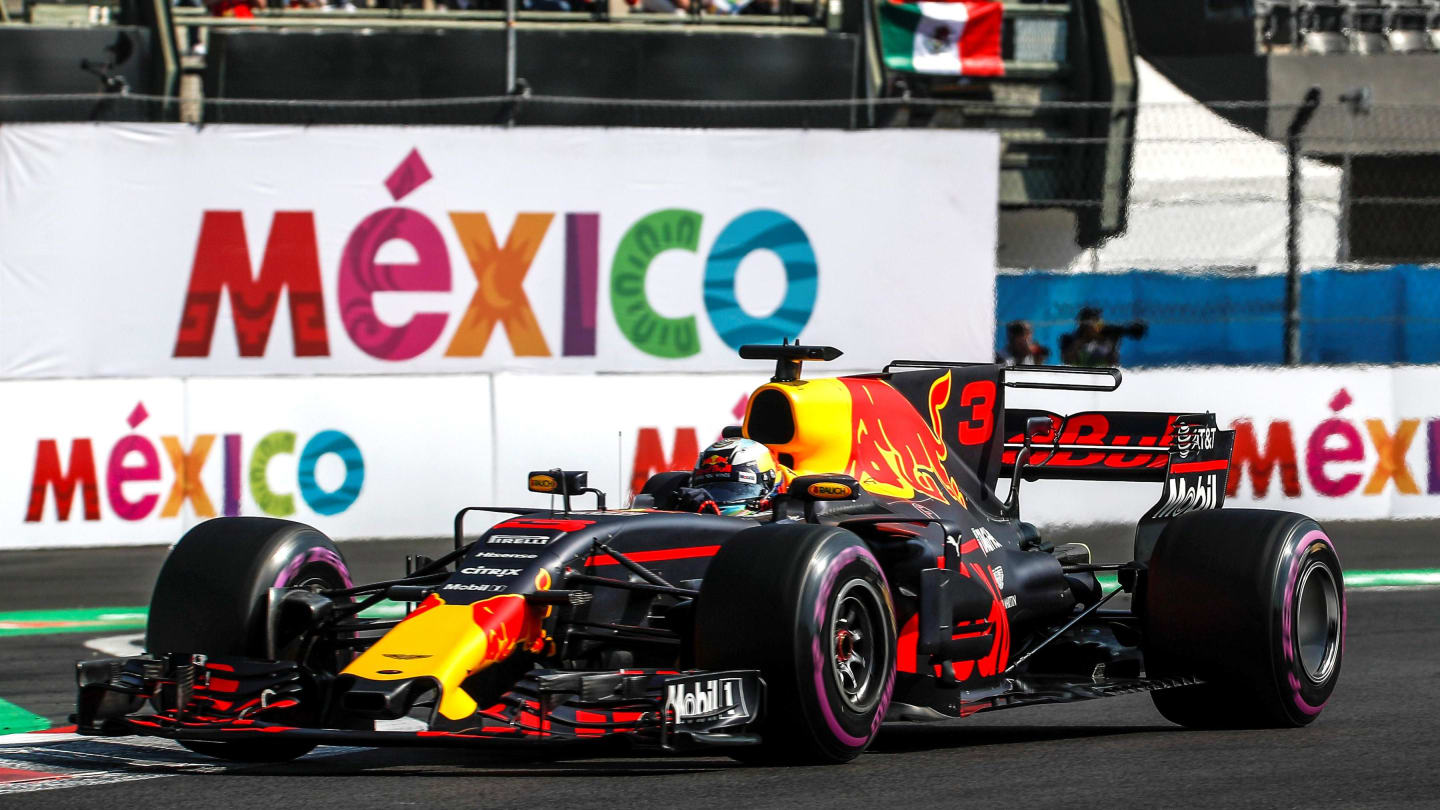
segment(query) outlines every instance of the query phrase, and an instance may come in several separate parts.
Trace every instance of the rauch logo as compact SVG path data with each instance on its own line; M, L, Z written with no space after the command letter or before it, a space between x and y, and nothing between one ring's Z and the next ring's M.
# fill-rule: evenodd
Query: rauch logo
M225 516L240 515L242 462L245 458L243 436L238 433L196 435L188 451L177 436L159 436L159 444L168 460L173 480L158 517L177 518L183 503L189 501L197 517L213 518L218 514L200 476L218 440L222 446L223 485L221 507ZM322 430L300 445L296 484L300 497L317 515L335 515L348 509L360 495L366 473L360 448L350 436L338 430ZM41 522L44 516L47 494L53 493L57 520L69 521L77 489L81 496L83 516L86 521L100 520L99 478L92 438L71 439L68 464L63 463L57 439L38 440L26 522ZM111 511L122 520L137 521L149 517L160 503L160 493L140 485L162 481L161 457L154 440L133 432L119 439L110 450L104 469L104 489ZM295 514L295 495L271 490L266 476L271 462L276 456L296 453L297 433L278 429L263 436L250 447L245 470L250 494L263 513L281 518ZM337 488L328 491L317 481L316 468L323 456L334 454L344 465L344 480ZM149 417L141 402L126 420L133 431Z
M321 357L330 355L330 329L326 320L314 211L279 211L274 214L257 276L253 270L241 211L206 210L203 217L173 357L209 357L222 292L228 292L241 357L263 357L282 290L287 291L295 357ZM814 249L801 226L779 210L757 209L741 214L723 228L708 251L703 269L702 303L715 332L730 347L798 337L813 312L819 285ZM336 290L344 331L357 347L373 357L397 362L430 351L448 325L448 312L419 312L399 327L382 322L375 311L374 296L387 291L450 292L453 265L440 228L429 216L413 208L394 206L375 211L355 225L341 253ZM515 356L545 357L553 354L522 284L556 217L556 213L518 213L503 244L497 237L485 212L448 212L448 218L478 284L443 354L447 357L482 357L497 326L503 327ZM657 313L646 296L646 276L653 259L669 250L697 253L703 214L684 208L656 210L628 226L611 260L609 287L611 310L619 331L639 350L662 358L685 358L701 351L696 316L670 317ZM564 356L580 357L596 355L600 213L564 213L565 273L561 351ZM776 311L757 318L741 308L735 290L741 260L756 250L771 250L784 265L785 293ZM417 150L413 150L384 182L397 203L433 177ZM393 240L410 244L418 260L410 264L379 263L380 248Z

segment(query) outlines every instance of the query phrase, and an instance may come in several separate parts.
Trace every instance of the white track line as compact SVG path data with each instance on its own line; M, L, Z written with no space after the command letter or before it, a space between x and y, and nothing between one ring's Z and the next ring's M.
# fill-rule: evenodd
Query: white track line
M202 774L257 767L252 764L225 763L191 752L172 740L156 737L98 737L66 733L20 733L0 736L0 768L39 772L54 777L0 784L0 795L101 785L190 774ZM426 724L411 718L377 722L377 730L422 730ZM323 746L303 759L310 760L357 752L364 748Z
M7 794L103 785L191 774L203 774L258 767L252 764L225 763L191 752L172 740L150 737L105 738L67 734L41 734L0 735L0 769L10 768L44 773L56 777L0 784L0 798ZM323 747L303 758L309 761L364 750L356 747Z
M140 656L144 654L143 644L144 632L129 634L89 639L83 643L86 648L114 657L124 658Z

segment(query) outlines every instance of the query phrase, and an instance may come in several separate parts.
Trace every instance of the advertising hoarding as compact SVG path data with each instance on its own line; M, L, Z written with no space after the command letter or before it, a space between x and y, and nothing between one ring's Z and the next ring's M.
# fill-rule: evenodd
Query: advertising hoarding
M522 369L548 373L741 371L737 346L789 339L846 346L846 368L867 368L902 354L927 359L988 356L992 350L998 149L995 133L951 130L799 131L540 128L187 126L150 124L0 126L0 378L463 373Z

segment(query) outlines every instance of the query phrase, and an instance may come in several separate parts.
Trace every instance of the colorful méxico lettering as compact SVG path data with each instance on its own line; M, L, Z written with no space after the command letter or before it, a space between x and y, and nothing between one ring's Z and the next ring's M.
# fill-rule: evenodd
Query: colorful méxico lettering
M240 357L263 357L283 290L287 294L294 357L325 357L331 354L314 211L276 211L257 273L253 270L242 211L206 210L203 215L173 353L176 358L208 358L223 294L228 293ZM758 208L739 215L722 229L705 257L701 302L716 333L731 348L798 337L813 314L818 292L818 260L804 229L784 212ZM453 264L443 235L434 220L417 209L395 205L371 213L353 228L343 248L335 287L342 327L353 344L370 356L389 361L406 361L430 350L448 326L449 312L418 312L402 325L389 325L375 313L374 295L386 292L451 292ZM448 218L478 285L443 353L447 357L482 357L498 326L503 328L515 357L549 357L553 352L524 288L524 280L557 215L551 212L520 212L502 243L485 212L448 212ZM670 250L698 253L703 214L689 209L673 208L653 211L630 225L619 241L609 269L610 308L619 331L635 348L657 357L679 359L701 351L701 334L695 315L671 317L656 312L646 294L646 277L656 256ZM590 212L564 213L565 249L562 356L596 356L601 213ZM785 267L785 292L778 309L762 317L747 313L740 305L735 289L741 260L758 249L773 252ZM384 183L396 204L432 178L418 151L413 150ZM417 259L405 264L376 261L382 247L393 240L408 243Z
M188 451L177 436L158 437L174 477L158 517L176 518L187 500L198 518L216 517L217 511L200 477L218 437L222 442L223 489L221 506L224 515L233 516L241 513L243 437L238 433L196 435ZM45 518L47 495L53 494L56 520L69 521L77 490L80 495L83 520L101 520L100 483L92 438L75 438L69 442L68 464L62 457L58 439L39 439L37 445L26 522L40 522ZM305 442L299 453L296 485L303 500L318 515L335 515L348 509L360 495L365 475L364 459L356 442L343 431L321 430ZM155 488L138 494L131 487L163 481L160 458L154 439L133 432L119 439L109 452L104 469L104 490L111 511L122 520L137 521L149 517L161 500ZM266 514L281 518L296 513L295 495L271 490L266 474L275 456L296 453L297 435L293 431L277 430L262 436L250 449L245 479L254 502ZM333 453L344 465L344 481L332 491L321 487L315 472L322 457ZM126 421L134 431L149 417L142 403L138 404Z
M1392 482L1397 493L1404 495L1421 495L1420 487L1405 458L1423 420L1415 418L1402 419L1392 432L1380 418L1367 418L1362 421L1375 457L1368 477L1353 470L1341 473L1331 469L1333 465L1366 461L1366 445L1355 422L1341 414L1354 401L1343 387L1328 403L1333 416L1319 423L1303 443L1305 479L1316 493L1329 497L1343 497L1359 489L1364 496L1378 495ZM1249 420L1236 420L1232 426L1236 432L1227 497L1235 496L1243 476L1248 478L1254 498L1265 498L1277 473L1284 497L1301 497L1300 459L1291 420L1270 420L1261 442L1256 424ZM1425 420L1428 467L1425 494L1440 494L1440 418Z

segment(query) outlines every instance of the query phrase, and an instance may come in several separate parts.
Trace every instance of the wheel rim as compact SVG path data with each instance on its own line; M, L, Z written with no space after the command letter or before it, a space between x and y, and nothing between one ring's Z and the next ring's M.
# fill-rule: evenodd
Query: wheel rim
M833 682L845 706L854 711L862 713L872 708L878 699L880 682L878 666L882 653L879 647L884 641L879 632L879 595L868 581L856 579L848 582L842 587L836 600L829 629L831 673Z
M1323 683L1332 672L1338 655L1341 618L1340 614L1339 591L1333 574L1327 565L1317 561L1306 568L1301 577L1296 612L1295 641L1302 669L1309 680L1315 683Z
M341 587L322 577L318 576L311 576L307 577L297 577L296 580L289 583L284 587L309 590L315 592Z

